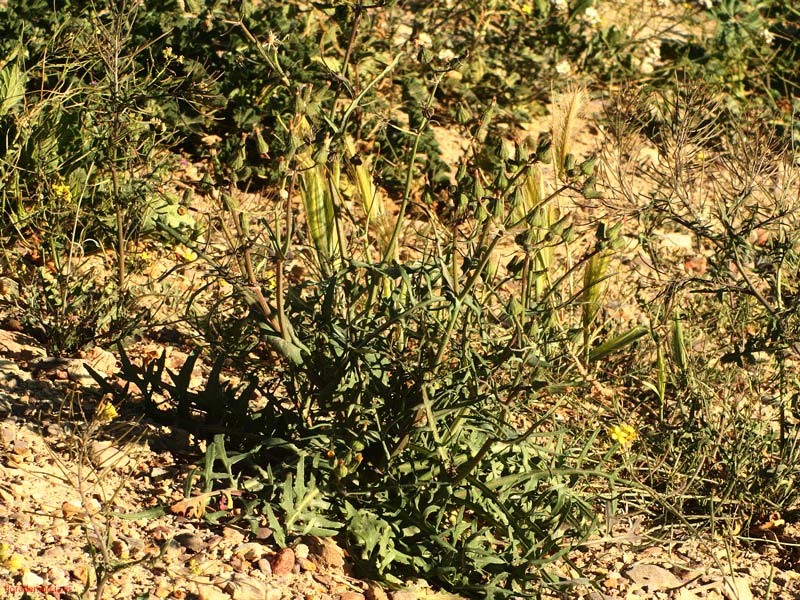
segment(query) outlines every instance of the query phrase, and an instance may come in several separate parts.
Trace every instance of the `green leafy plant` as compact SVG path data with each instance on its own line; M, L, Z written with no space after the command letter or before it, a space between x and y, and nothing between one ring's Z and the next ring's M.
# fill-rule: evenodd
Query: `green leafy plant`
M457 229L432 229L440 244L427 246L414 261L393 261L395 244L399 244L409 198L402 202L393 227L372 228L369 221L380 215L369 171L338 169L343 157L325 154L297 157L306 180L297 191L289 178L283 209L257 223L226 196L228 231L238 269L225 268L207 257L233 286L229 301L248 308L260 325L248 330L256 339L241 344L252 349L261 337L285 359L286 369L275 382L289 397L267 396L267 405L252 414L262 440L304 450L269 464L274 477L262 496L270 527L282 537L311 528L313 513L329 534L339 530L365 568L396 583L400 573L422 573L454 589L471 590L502 596L532 589L537 581L555 582L546 567L595 529L594 511L580 464L594 438L569 444L567 432L536 419L520 430L505 421L523 418L533 387L524 382L541 377L541 386L591 386L588 370L646 333L637 330L600 339L578 303L600 279L596 276L578 291L567 291L568 277L601 253L610 256L618 245L617 229L598 228L595 243L579 259L562 263L556 260L576 238L557 208L560 198L592 189L592 158L578 165L570 150L574 123L557 123L554 151L559 167L552 192L547 193L539 159L521 145L514 157L492 164L493 172L484 172L468 162L486 154L466 158L457 192L472 201L476 227L463 238ZM320 279L290 282L282 266L293 245L290 202L297 193L310 234L309 271ZM498 265L495 250L503 239L514 246L518 268ZM346 240L351 230L366 250L341 245L333 256L329 239ZM505 286L519 287L525 302L519 309ZM268 246L275 262L257 260L259 243ZM341 211L348 185L359 190L354 202ZM366 261L357 253L380 249L378 261ZM595 316L602 308L601 296L588 301ZM270 340L288 340L292 335L292 352ZM563 119L576 119L577 108L561 113ZM318 221L320 211L335 218ZM576 94L564 102L581 102Z

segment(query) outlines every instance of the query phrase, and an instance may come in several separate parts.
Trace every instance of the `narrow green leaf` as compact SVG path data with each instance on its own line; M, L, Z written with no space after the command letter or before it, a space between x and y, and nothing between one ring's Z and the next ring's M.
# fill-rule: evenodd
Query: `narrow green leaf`
M593 349L589 353L589 360L594 361L605 357L626 347L648 333L649 329L644 326L637 326L622 334L612 338Z

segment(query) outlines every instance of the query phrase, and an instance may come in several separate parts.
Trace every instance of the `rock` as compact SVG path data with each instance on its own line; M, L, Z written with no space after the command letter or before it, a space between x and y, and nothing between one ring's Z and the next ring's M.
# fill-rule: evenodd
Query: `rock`
M15 361L2 358L0 358L0 382L4 391L10 391L16 389L21 381L27 381L31 379L30 373L23 371Z
M224 538L232 543L232 545L237 545L243 543L244 539L244 535L238 530L231 527L226 527L222 529L222 534Z
M684 268L687 273L694 276L701 276L706 273L708 264L707 259L703 256L696 255L684 259Z
M205 548L205 542L199 535L189 532L183 532L176 535L174 538L182 547L193 552L198 552Z
M165 578L159 578L156 582L153 592L154 595L159 598L166 598L172 594L174 588L169 581Z
M9 446L15 442L16 438L16 427L14 423L7 420L0 427L0 442L5 446Z
M281 600L284 598L283 591L279 588L272 587L268 587L265 595L264 600Z
M301 571L312 572L316 572L318 566L314 562L308 559L297 558L297 564Z
M216 587L208 585L200 585L197 592L198 600L230 600L231 596Z
M658 591L676 588L684 583L671 572L664 568L656 565L648 564L635 564L625 571L624 575L635 585L641 588L647 588L647 591L651 593Z
M69 519L75 517L82 516L84 512L82 507L79 501L64 501L61 506L61 513L64 518Z
M124 560L130 558L130 552L128 546L124 541L119 539L116 539L111 542L110 547L113 554L118 558Z
M262 558L263 559L258 560L258 567L261 572L268 578L272 578L272 569L270 561Z
M52 563L58 561L58 559L65 555L65 544L54 544L49 546L45 550L41 552L39 556L47 562L45 563Z
M256 561L262 557L265 551L265 547L258 543L250 542L241 544L234 549L233 553L249 561Z
M366 600L388 600L388 596L382 587L378 584L369 580L366 584L366 589L365 594Z
M68 380L77 383L82 387L89 387L98 385L96 381L86 369L83 361L79 359L66 359L66 372ZM107 374L101 373L101 375L107 378Z
M46 353L44 349L38 346L38 342L32 337L22 333L3 330L0 330L0 355L4 356L17 361L31 361L35 359L40 359L45 357Z
M113 353L95 346L87 352L81 354L82 361L100 374L106 377L116 371L117 365L117 360Z
M669 232L655 235L661 247L667 250L686 252L694 251L694 238L691 234L687 234L675 232Z
M155 481L166 477L170 473L167 469L159 467L155 467L151 469L149 477Z
M134 559L138 559L142 557L145 553L145 543L142 539L132 538L128 537L126 540L128 545L129 553L130 557Z
M25 513L19 512L15 512L10 515L10 521L14 523L19 530L25 530L31 528L31 516Z
M85 499L82 505L84 509L88 515L96 515L101 512L102 508L101 504L95 497L90 497Z
M345 564L344 557L344 551L330 538L322 538L314 536L306 538L311 552L310 557L317 565L321 570L329 570L343 572Z
M246 573L250 571L251 565L250 563L239 555L232 555L227 561L228 565L236 572L241 573Z
M335 587L335 580L331 577L327 575L320 573L313 573L312 576L314 580L320 584L325 588L331 589Z
M17 319L12 317L8 317L0 321L0 328L10 331L15 332L23 332L25 328L21 322Z
M271 564L272 572L274 576L279 577L291 573L294 567L295 561L295 556L293 550L290 548L284 548L278 552L277 556L273 560Z
M308 558L309 554L309 548L306 544L300 543L294 547L294 551L296 558L300 559L304 559Z
M750 578L743 576L729 576L724 577L723 594L730 600L753 600L753 596L749 584Z
M19 284L14 280L8 277L0 277L0 297L4 300L9 301L18 298L20 293Z
M40 586L44 584L44 579L40 576L30 571L26 570L23 574L21 580L23 586L28 587L35 587Z
M78 565L72 569L72 574L73 578L79 581L82 585L86 585L87 582L90 575L88 568L84 565Z
M234 600L263 600L267 593L266 585L262 582L258 580L248 576L240 574L234 574L232 578L225 587L225 591L229 593Z
M272 536L273 532L269 527L261 526L263 527L259 527L255 537L258 539L267 539Z
M117 469L123 469L132 463L130 458L123 449L117 448L113 442L104 440L102 441L95 441L91 443L90 450L90 456L92 461L99 470L103 470L112 468Z
M70 585L70 579L67 573L62 568L54 567L49 570L48 575L48 580L51 585L58 587L63 587L65 588Z

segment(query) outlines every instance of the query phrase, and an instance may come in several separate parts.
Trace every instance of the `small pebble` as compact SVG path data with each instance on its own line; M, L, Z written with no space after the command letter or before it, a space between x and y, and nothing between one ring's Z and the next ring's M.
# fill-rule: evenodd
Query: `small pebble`
M174 539L183 547L193 552L198 552L204 548L205 544L203 540L200 536L190 532L183 532L176 535Z

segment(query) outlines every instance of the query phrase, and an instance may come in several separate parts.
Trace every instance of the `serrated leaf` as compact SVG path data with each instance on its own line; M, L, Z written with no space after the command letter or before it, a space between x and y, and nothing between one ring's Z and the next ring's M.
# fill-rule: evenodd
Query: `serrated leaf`
M27 80L25 73L20 69L16 63L12 63L5 66L0 72L0 117L4 116L15 106L23 100L25 92L25 87Z

